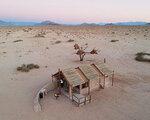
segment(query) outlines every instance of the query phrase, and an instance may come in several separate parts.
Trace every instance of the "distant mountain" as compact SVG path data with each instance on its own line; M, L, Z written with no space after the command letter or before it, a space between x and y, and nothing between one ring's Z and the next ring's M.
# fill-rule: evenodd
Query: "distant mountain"
M60 25L60 24L50 21L43 21L43 22L35 24L35 26L41 26L54 25Z
M13 26L13 23L7 22L0 20L0 26Z
M111 23L106 23L105 26L115 26L115 24Z
M0 26L41 26L54 25L59 25L59 24L54 22L48 21L44 21L40 23L36 22L7 22L0 20Z
M37 22L8 22L0 20L0 26L41 26L56 25L73 25L71 24L61 24L50 21L46 20L48 21L39 22L41 23ZM118 22L114 23L85 23L74 25L72 26L105 26L103 25L108 26L150 26L150 23L146 22Z
M33 26L38 23L34 22L8 22L0 20L0 26Z
M119 23L115 23L115 25L124 26L143 26L147 24L146 22L117 22Z
M150 26L150 23L145 24L148 26Z
M108 26L145 26L150 24L150 23L144 22L117 22L115 23L83 23L79 25L82 26L105 26L103 25Z
M84 23L80 24L80 26L98 26L100 24L92 23Z
M34 26L34 25L39 23L35 22L12 22L14 26Z
M147 22L118 22L116 23L110 23L104 24L107 26L146 26L147 24Z

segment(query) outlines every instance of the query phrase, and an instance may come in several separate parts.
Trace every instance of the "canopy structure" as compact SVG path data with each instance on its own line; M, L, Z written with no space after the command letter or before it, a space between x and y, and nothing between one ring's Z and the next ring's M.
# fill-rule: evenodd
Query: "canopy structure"
M94 63L92 64L94 68L95 67L99 72L101 72L102 75L108 75L106 76L112 75L114 71L113 71L107 68L109 67L105 66L107 65L101 62L96 62L98 63Z
M81 66L77 68L82 72L83 75L84 73L84 77L85 76L87 80L98 80L99 79L99 75L97 73L93 68L91 65L84 65L86 66Z
M69 96L72 100L73 96L73 94L77 93L81 94L86 88L88 94L90 94L90 91L95 88L103 88L105 87L105 78L111 76L112 80L112 84L113 86L114 72L114 71L109 70L105 63L99 62L98 63L94 63L89 65L85 64L87 65L80 66L76 68L72 68L64 69L60 70L59 68L58 72L53 75L52 74L52 78L54 77L57 82L58 89L59 87L61 90L63 85L63 89L67 89L68 93L69 91ZM104 82L102 82L103 80Z
M94 67L93 68L99 73L99 76L101 74L103 76L104 80L104 88L105 86L105 78L107 77L111 77L112 86L113 86L114 76L114 71L109 69L106 65L107 64L105 64L101 62L96 62L98 63L94 63L90 65Z
M84 82L88 82L86 80L82 79L79 75L79 74L76 69L72 68L68 69L66 69L62 70L62 73L65 78L69 83L71 86L72 84L72 88L73 87L86 83Z

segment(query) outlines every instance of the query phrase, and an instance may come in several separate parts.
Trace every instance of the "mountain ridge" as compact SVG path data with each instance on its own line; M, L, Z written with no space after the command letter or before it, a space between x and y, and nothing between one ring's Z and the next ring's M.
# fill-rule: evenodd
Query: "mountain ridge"
M110 23L108 22L104 23L106 22L93 23L89 23L85 22L85 23L78 24L72 25L74 24L70 24L69 25L78 26L150 26L150 22L118 22ZM0 26L42 26L57 25L68 25L68 24L62 24L47 20L46 21L38 22L8 22L1 20L0 21Z

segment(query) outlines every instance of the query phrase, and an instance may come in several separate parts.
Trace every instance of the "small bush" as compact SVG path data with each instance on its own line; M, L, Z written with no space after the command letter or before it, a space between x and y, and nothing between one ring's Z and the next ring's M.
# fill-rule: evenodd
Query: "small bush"
M70 39L66 42L74 42L76 40Z
M135 59L136 61L145 62L150 62L150 59L148 58L144 58L145 55L150 56L150 53L139 52L138 54L137 52Z
M129 33L125 33L125 35L129 35Z
M29 30L25 29L22 30L25 32L29 32Z
M27 67L29 69L33 69L34 68L34 64L28 64Z
M43 37L44 39L45 36L41 34L37 33L39 34L35 35L35 37Z
M28 72L33 69L38 69L39 67L39 65L35 64L26 64L28 65L23 64L21 67L17 67L17 71L26 72Z
M24 40L19 39L21 40L16 40L12 42L20 42Z
M120 40L118 40L112 40L109 42L116 42Z
M46 33L45 32L41 32L36 35L34 36L37 37L45 37Z
M55 44L57 44L61 43L61 41L56 41Z
M37 65L34 65L34 68L37 69L39 68L39 65L35 64Z
M1 42L0 44L3 44L7 42L5 42Z

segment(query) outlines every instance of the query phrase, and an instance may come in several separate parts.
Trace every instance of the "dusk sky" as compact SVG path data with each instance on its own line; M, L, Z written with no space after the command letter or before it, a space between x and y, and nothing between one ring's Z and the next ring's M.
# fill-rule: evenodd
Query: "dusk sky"
M91 22L111 22L138 21L143 21L150 22L150 0L0 0L0 20L15 21L38 21L49 20L62 23L72 23Z

